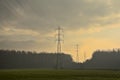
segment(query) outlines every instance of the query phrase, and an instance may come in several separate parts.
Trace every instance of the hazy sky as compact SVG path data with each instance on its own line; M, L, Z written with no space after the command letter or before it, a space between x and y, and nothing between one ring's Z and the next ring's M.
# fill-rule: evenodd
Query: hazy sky
M3 49L7 49L28 50L35 51L42 52L40 51L51 52L56 52L56 38L55 40L56 30L58 26L61 26L64 30L64 37L63 52L70 54L75 58L76 56L76 52L75 45L79 43L79 55L82 62L84 58L82 54L86 53L86 58L90 58L93 52L98 49L106 49L106 50L114 48L119 48L120 46L120 8L120 0L0 0L0 48Z

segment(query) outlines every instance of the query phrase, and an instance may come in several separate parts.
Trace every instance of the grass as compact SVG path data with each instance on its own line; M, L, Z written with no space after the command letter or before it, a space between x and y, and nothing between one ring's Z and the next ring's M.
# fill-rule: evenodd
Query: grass
M48 70L32 69L16 69L11 70L0 70L0 80L120 80L120 71L114 70Z

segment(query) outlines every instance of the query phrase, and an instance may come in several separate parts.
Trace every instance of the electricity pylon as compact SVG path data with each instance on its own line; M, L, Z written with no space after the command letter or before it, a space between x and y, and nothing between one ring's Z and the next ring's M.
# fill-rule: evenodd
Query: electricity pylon
M62 50L62 46L63 36L63 29L59 26L57 29L57 47L56 45L57 49L57 54L56 67L58 69L62 67L62 61L61 63L62 59L61 61L61 56L58 55L61 55Z
M76 44L76 62L80 63L79 62L79 46L80 45Z
M86 60L86 52L84 52L84 63Z

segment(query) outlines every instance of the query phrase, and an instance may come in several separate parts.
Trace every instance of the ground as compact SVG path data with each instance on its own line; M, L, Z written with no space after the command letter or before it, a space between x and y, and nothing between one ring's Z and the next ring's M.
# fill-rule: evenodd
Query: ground
M0 80L120 80L120 71L118 70L47 70L43 69L45 70L37 69L13 69L7 70L3 69L5 70L0 70Z

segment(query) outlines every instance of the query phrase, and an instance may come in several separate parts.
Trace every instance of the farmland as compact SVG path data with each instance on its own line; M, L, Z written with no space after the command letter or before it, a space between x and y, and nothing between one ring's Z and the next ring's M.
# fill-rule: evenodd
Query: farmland
M43 69L44 70L38 69L12 69L8 70L7 69L3 70L0 70L0 80L120 80L120 71L118 70L57 70L47 69L49 70Z

